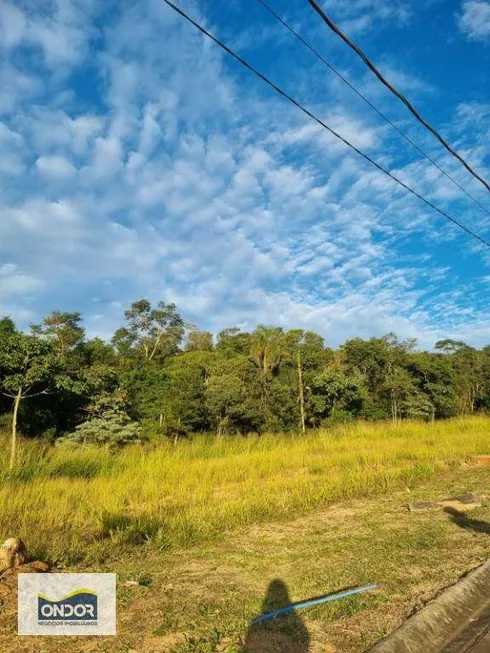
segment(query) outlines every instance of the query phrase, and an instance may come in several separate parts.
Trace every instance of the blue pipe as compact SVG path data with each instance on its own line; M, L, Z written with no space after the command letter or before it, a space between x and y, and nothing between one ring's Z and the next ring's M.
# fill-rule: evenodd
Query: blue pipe
M377 585L364 586L366 587L357 588L331 595L321 597L317 599L311 600L291 605L260 616L252 621L252 624L264 621L281 614L303 608L317 605L336 600L360 593L366 591L376 589Z

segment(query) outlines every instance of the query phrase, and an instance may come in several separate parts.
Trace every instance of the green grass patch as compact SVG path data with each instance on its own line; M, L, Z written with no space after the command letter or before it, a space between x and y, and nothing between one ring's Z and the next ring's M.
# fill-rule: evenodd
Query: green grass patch
M489 453L490 418L474 417L427 424L414 422L341 425L332 429L311 432L305 435L279 434L214 440L203 436L174 445L168 441L144 446L135 445L114 453L104 449L72 450L42 446L32 441L22 442L18 468L9 473L5 461L0 463L0 537L21 536L30 548L48 551L51 559L91 559L104 555L110 547L153 545L158 549L187 546L217 538L226 531L273 519L278 520L351 497L371 497L414 484L441 470L459 465L476 454Z

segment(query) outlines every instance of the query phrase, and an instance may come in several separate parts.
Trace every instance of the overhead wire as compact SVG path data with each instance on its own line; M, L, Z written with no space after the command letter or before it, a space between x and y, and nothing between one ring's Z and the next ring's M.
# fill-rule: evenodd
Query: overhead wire
M382 83L387 88L402 101L402 102L424 127L428 129L453 156L457 158L470 173L475 178L490 192L490 186L488 182L475 171L457 151L453 149L434 127L431 126L420 114L404 95L400 92L382 75L378 69L358 46L345 34L340 29L327 15L321 8L315 0L307 0L313 8L321 17L331 30L335 32L339 37L353 49Z
M379 109L360 91L340 72L314 47L305 39L264 0L257 0L267 11L291 33L323 63L327 67L367 104L404 139L454 184L469 198L490 216L490 210L469 192L455 179L448 173L429 155L397 126L394 122Z
M169 0L162 0L169 6L202 33L263 81L314 121L362 157L375 167L424 203L471 236L486 246L490 248L490 242L477 234L453 217L424 197L378 163L368 155L358 148L328 125L277 85L241 57L228 46L216 37L179 7Z

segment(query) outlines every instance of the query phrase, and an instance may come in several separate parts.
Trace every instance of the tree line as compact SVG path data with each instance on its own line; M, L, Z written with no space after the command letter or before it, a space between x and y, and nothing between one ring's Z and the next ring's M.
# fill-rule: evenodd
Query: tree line
M164 436L176 439L200 432L238 434L301 430L357 419L374 420L412 418L431 420L488 410L490 406L490 346L478 350L463 342L447 339L435 343L434 352L419 351L415 339L400 340L393 334L367 339L351 338L337 349L329 347L318 333L299 329L285 330L279 327L258 326L252 333L229 327L215 336L185 323L174 305L160 301L156 306L144 299L134 302L125 313L125 324L115 332L111 342L86 337L81 314L55 311L23 333L8 316L0 320L0 424L12 430L11 465L15 462L18 426L25 437L44 437L59 444L97 443L119 445L142 438Z

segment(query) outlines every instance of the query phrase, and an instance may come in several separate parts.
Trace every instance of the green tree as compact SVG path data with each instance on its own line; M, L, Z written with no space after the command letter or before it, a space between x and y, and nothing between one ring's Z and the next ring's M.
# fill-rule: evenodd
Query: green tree
M115 394L102 394L90 405L89 412L90 418L77 426L74 432L68 434L58 440L57 444L77 446L90 445L108 446L112 448L118 448L127 444L141 441L142 435L142 429L136 422L132 421L126 411L126 401L123 393Z
M6 316L0 319L0 337L7 335L11 335L17 331L15 324L9 316Z
M165 367L166 382L160 387L161 397L160 412L161 412L164 430L167 435L173 437L175 442L181 437L195 432L208 430L210 426L206 408L205 395L206 384L208 375L207 367L211 353L203 351L190 351L174 357Z
M257 366L245 354L231 359L226 358L216 359L209 367L209 375L206 381L206 389L205 394L207 410L213 427L219 436L225 433L236 432L244 434L250 432L263 432L266 422L266 409L261 399L262 385Z
M409 373L400 366L391 362L388 367L386 376L382 386L383 389L389 396L392 420L396 423L402 414L402 402L406 402L417 393L413 380Z
M125 312L126 326L119 329L114 335L113 342L120 352L127 355L132 352L142 353L143 357L146 361L152 361L157 355L165 357L175 353L184 335L185 327L184 322L177 312L175 304L166 304L162 301L158 301L157 308L153 308L150 302L146 298L133 303L130 309Z
M85 330L82 324L82 318L80 313L76 312L71 313L67 312L54 311L49 315L44 317L41 324L31 325L32 334L41 339L44 339L52 343L54 349L58 354L63 356L72 350L84 340L85 334Z
M61 373L62 367L59 358L53 350L51 343L20 333L13 333L0 338L0 366L3 372L2 383L2 393L13 400L12 432L11 441L10 466L11 470L15 464L16 454L18 413L21 402L26 399L53 392L63 386Z
M441 418L450 417L456 415L458 411L458 403L455 391L455 374L450 357L440 354L425 352L417 352L409 357L407 368L417 387L425 396L434 410L434 417Z
M427 397L421 392L415 391L408 395L400 404L400 414L411 419L421 419L433 421L435 414L435 407Z
M323 423L328 419L337 417L350 418L360 413L365 396L365 390L360 379L340 371L330 370L317 375L311 381L311 394L308 401L308 412L312 423L317 426Z
M83 348L84 364L90 366L101 364L115 368L117 365L117 357L112 345L105 342L100 337L96 337L85 342Z
M242 332L239 328L234 327L225 329L218 334L216 349L217 353L222 357L231 358L239 354L244 355L249 353L251 349L251 334Z
M452 356L453 367L455 371L455 388L459 401L461 413L473 413L476 406L482 402L482 394L485 383L483 364L483 358L480 352L473 348L466 345L458 349Z
M282 367L290 367L292 374L287 376L282 395L285 400L288 395L285 391L288 386L291 390L295 387L299 414L299 427L304 434L306 429L305 408L305 389L303 377L303 368L304 350L307 350L306 335L302 329L297 329L286 332L283 337L283 342L281 348L283 352L282 361ZM274 405L280 404L276 391L276 397L272 400ZM289 402L283 401L283 414Z
M476 405L484 403L482 395L485 384L484 363L484 356L480 352L461 341L446 339L447 340L438 341L435 345L436 350L441 351L450 360L454 373L455 390L459 405L460 414L473 413Z
M435 350L440 352L444 354L452 354L456 353L462 349L467 348L467 346L464 342L451 339L445 339L436 342L434 346Z
M185 351L213 351L213 337L212 333L205 331L201 331L193 327L186 335Z
M282 329L278 327L268 327L260 324L252 334L252 340L251 355L252 359L258 366L261 370L265 380L277 370L279 365L285 354L285 349L284 334Z

